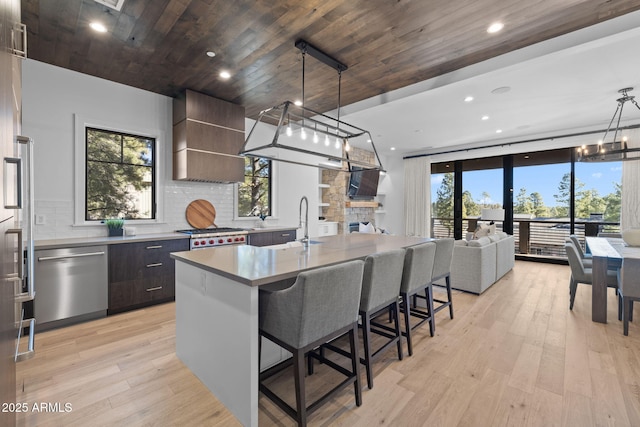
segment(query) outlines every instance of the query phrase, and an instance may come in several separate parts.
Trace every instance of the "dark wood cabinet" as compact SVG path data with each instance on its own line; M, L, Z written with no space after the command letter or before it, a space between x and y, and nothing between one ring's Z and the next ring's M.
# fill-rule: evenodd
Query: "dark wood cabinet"
M250 232L248 236L248 244L254 246L265 246L281 244L296 240L296 229L285 229L287 230L271 231L261 231L252 233Z
M189 239L176 239L111 245L109 249L109 298L108 313L110 314L157 303L173 300L175 296L175 267L174 260L170 258L170 252L189 251Z

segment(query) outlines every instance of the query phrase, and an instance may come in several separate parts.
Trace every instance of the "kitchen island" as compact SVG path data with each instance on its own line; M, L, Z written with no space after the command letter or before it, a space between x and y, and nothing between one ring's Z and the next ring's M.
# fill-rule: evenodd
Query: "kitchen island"
M324 237L312 241L308 248L296 247L278 250L245 245L214 248L195 251L172 253L176 263L176 355L239 420L244 426L258 426L258 287L293 278L302 271L356 259L361 259L371 254L415 245L431 240L424 238L354 233L355 234Z

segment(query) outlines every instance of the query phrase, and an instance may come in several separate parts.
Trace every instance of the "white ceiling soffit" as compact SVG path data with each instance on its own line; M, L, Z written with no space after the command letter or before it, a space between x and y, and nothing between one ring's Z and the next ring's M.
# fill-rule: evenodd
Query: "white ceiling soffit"
M116 11L120 11L123 5L125 0L94 0L95 2L106 6L116 10Z
M388 154L391 147L396 147L395 153L403 155L435 153L458 148L483 146L606 128L615 110L618 90L624 87L636 87L630 94L640 98L640 56L636 54L640 41L640 12L635 12L570 34L509 53L481 63L404 88L344 107L342 117L356 125L370 130L381 154ZM640 112L635 109L627 108L623 116L624 125L640 123ZM491 94L491 90L506 86L512 89L501 94ZM469 95L474 97L473 102L465 103L464 98ZM489 116L489 120L480 120L483 115Z

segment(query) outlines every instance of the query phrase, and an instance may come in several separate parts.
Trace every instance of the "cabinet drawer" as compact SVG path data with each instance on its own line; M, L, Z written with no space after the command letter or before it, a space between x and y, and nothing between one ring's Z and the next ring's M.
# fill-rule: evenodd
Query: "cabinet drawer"
M145 305L158 301L172 299L175 294L175 281L173 276L165 275L150 279L132 280L110 283L109 288L109 311L113 312Z
M183 251L188 250L189 243L188 239L173 240L155 241L112 245L109 251L109 282L117 282L158 277L164 275L173 275L174 271L174 263L170 256L170 252Z
M296 240L296 230L285 230L283 231L276 231L272 232L272 244L281 244Z

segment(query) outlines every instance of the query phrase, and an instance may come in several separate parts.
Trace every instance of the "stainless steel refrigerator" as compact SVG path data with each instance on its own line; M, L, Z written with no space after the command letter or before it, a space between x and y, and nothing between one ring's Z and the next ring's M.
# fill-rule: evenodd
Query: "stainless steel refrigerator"
M19 320L22 314L23 301L30 299L33 290L28 288L28 282L33 280L25 280L27 269L23 258L33 244L28 241L32 228L27 233L25 226L30 220L31 213L23 211L27 202L24 191L29 183L24 182L25 173L30 173L25 166L29 161L21 157L23 149L31 145L18 142L21 126L21 61L26 55L26 30L20 22L20 0L0 0L0 156L3 160L3 173L0 173L0 345L0 402L9 404L16 402L16 360L30 357L33 353L28 351L28 343L23 342L19 349L17 345L19 331L23 332ZM8 406L6 411L0 411L0 426L15 426L15 412ZM24 355L17 356L16 349Z

